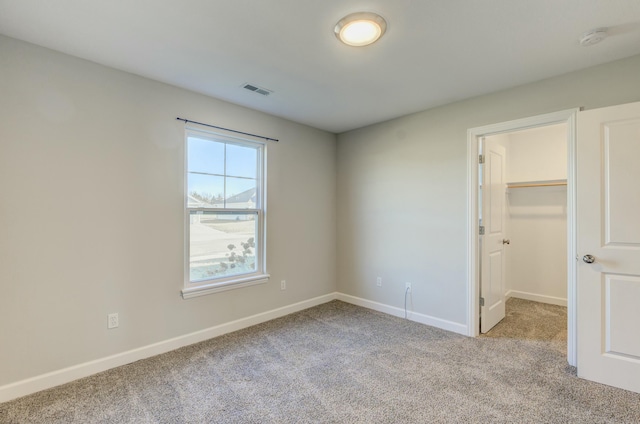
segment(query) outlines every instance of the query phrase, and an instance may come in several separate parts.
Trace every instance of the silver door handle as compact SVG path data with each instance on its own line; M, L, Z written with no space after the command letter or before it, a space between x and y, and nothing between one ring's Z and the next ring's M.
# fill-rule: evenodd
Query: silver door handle
M596 259L595 258L593 255L588 254L583 256L583 260L584 262L589 264L594 263Z
M502 242L504 244L510 244L510 239L503 239Z

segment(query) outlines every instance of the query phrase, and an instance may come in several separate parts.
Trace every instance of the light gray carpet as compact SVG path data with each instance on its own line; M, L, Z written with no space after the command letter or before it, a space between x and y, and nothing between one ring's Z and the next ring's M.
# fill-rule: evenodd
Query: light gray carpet
M511 338L527 340L551 341L550 345L558 349L566 355L567 337L567 307L542 303L515 298L509 298L506 303L506 317L482 337Z
M0 422L7 423L553 423L640 423L640 395L578 379L567 365L565 355L546 341L496 337L469 338L336 301L263 324L126 366L0 405Z

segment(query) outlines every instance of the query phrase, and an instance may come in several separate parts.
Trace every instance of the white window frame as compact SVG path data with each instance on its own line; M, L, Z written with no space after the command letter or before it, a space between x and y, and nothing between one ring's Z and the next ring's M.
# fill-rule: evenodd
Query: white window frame
M269 275L266 271L266 144L204 130L198 127L187 126L185 130L184 147L184 191L183 195L184 207L184 286L182 290L182 297L186 299L203 295L265 283L269 281ZM257 178L256 185L257 201L254 209L216 208L196 208L188 206L188 140L190 136L233 145L249 146L257 150ZM256 268L255 272L192 282L190 278L190 216L192 211L197 211L219 213L231 213L256 214L256 235L255 239L256 261Z

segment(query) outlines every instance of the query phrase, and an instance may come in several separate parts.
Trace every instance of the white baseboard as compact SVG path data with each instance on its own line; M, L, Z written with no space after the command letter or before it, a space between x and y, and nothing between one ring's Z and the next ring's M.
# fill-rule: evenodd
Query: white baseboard
M537 294L526 292L511 290L509 290L505 296L507 298L512 297L521 299L534 301L538 302L562 306L567 306L567 298L562 298Z
M331 301L337 298L337 293L332 293L283 307L198 331L117 354L66 368L5 385L0 387L0 403L60 385L110 369L160 354L258 324Z
M467 336L468 332L466 325L414 312L408 311L407 318L410 320L460 334ZM404 309L384 304L361 298L341 293L337 293L337 299L342 301L402 318L404 317Z
M255 325L328 302L336 299L349 303L395 316L404 317L404 309L336 292L304 301L198 331L117 354L65 368L5 385L0 387L0 403L4 402L57 386L101 372L183 347ZM453 322L414 312L408 312L408 319L417 322L461 334L467 335L467 329L466 325Z

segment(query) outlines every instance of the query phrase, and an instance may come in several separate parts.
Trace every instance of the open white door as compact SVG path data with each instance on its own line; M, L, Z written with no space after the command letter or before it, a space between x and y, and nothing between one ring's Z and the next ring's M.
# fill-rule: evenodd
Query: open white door
M505 262L504 258L505 206L506 183L505 178L505 148L487 139L484 145L484 162L482 176L482 224L485 234L481 236L481 305L481 332L486 333L505 317L504 276Z
M640 393L640 151L640 102L582 112L578 114L577 153L577 194L578 262L577 295L578 375L584 378Z

